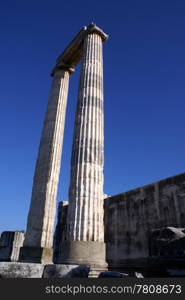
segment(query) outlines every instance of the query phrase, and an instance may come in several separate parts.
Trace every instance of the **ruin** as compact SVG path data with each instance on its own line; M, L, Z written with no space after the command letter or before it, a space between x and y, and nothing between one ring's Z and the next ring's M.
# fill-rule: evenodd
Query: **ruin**
M19 261L10 267L6 262L0 263L0 276L9 277L46 277L95 277L101 272L102 276L128 277L124 272L141 272L146 276L168 276L168 270L180 269L181 274L185 269L185 252L184 239L185 217L185 173L114 196L106 196L103 189L104 177L103 173L104 163L104 128L103 83L103 44L109 36L93 23L82 28L58 58L56 64L51 73L53 80L42 132L33 180L32 197L28 216L26 233L23 245L19 243ZM79 62L81 62L81 68L78 93L71 160L71 170L68 202L60 202L58 209L58 222L54 234L54 223L56 211L56 199L59 180L65 121L68 90L70 76ZM161 242L157 236L164 237L164 231L176 236L172 240L166 239L165 246L161 248ZM9 261L12 254L8 242L3 242L3 237L0 242L7 252ZM114 272L108 275L104 274L107 269ZM18 254L14 260L18 260ZM124 273L117 274L114 271Z
M146 276L168 276L167 269L174 269L185 270L185 246L184 242L185 228L185 172L184 173L141 187L117 195L104 198L104 232L106 248L106 259L109 270L123 272L140 272ZM58 214L58 220L56 230L57 235L60 240L53 246L56 250L58 257L54 256L54 262L57 263L62 251L62 244L65 243L66 235L66 224L68 205L66 201L64 205L61 201L58 210L62 210L62 214ZM57 228L64 228L58 234ZM160 238L156 238L160 233ZM166 234L164 239L164 232ZM172 236L170 240L170 233Z
M103 90L103 60L102 45L108 36L98 27L93 23L85 27L84 26L57 60L56 65L52 72L53 81L43 128L35 170L30 208L28 216L27 228L23 246L20 251L20 262L51 263L53 255L53 239L54 223L56 207L56 198L59 179L67 99L69 79L77 63L82 59L76 114L71 163L71 174L69 192L69 206L67 220L67 231L65 243L63 245L59 262L65 264L85 264L90 265L96 269L104 270L107 266L105 259L104 226L103 223L103 193L104 137Z
M168 268L175 268L185 269L185 250L180 258L176 255L169 257L166 249L166 254L161 257L154 255L153 249L151 252L152 239L154 232L163 230L166 227L175 227L177 232L181 232L180 228L185 228L185 172L178 175L117 195L105 199L104 204L104 217L106 252L106 257L110 270L122 270L126 271L133 270L141 272L146 276L157 276L161 274L166 277ZM166 247L170 247L169 243ZM181 250L182 253L182 245Z

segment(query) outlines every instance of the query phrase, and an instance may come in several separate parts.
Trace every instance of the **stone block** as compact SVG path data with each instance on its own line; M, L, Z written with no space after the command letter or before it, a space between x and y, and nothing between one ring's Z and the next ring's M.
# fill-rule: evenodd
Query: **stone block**
M89 241L66 241L66 242L61 252L60 263L65 264L76 264L80 265L83 264L97 267L98 266L102 266L105 270L107 266L107 265L105 261L105 243L101 242Z
M42 278L43 270L44 270L44 266L45 265L41 264L23 263L17 262L0 262L0 278Z
M150 235L149 242L149 250L150 256L169 257L185 257L185 228L165 227L164 228L160 228L152 231Z
M90 268L86 266L80 265L56 265L52 264L54 265L46 265L44 269L43 277L46 278L87 278L89 273Z

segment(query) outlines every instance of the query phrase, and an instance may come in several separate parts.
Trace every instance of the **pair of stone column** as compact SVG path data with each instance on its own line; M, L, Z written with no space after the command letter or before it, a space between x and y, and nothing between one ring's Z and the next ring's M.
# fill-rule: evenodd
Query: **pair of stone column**
M69 78L76 61L69 62L68 57L75 56L73 49L82 55L82 62L75 122L71 163L71 172L69 194L69 204L67 220L67 240L64 247L60 261L62 263L80 263L105 265L105 251L103 221L103 176L104 154L103 79L103 68L102 43L107 39L107 35L93 23L88 26L83 28L83 32L77 35L78 39L78 43L74 48L75 38L73 41L73 48L70 43L70 51L65 50L53 73L54 77L43 129L35 172L33 184L32 198L28 218L27 228L24 246L21 250L20 257L20 261L35 262L51 262L52 258L52 252L53 234L56 205L56 199L61 160L63 138ZM67 54L71 52L71 56Z

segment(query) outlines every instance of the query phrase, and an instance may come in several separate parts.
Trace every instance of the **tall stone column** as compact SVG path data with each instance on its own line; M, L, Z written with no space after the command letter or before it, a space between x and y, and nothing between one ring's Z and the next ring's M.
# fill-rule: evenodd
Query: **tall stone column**
M51 262L53 249L52 248L53 240L54 222L56 210L56 200L60 169L65 120L68 89L69 81L69 77L72 70L64 65L59 68L54 69L52 86L47 109L41 138L34 176L31 202L28 217L26 234L23 248L21 248L19 260L29 262Z
M104 178L103 174L104 158L104 120L103 97L103 68L102 43L107 39L107 35L99 28L92 24L87 27L87 34L84 39L82 64L78 95L72 153L71 164L71 173L69 193L69 203L67 223L67 240L61 255L61 263L73 263L78 264L80 263L92 265L101 265L105 268L105 250L104 237L103 214L103 186Z

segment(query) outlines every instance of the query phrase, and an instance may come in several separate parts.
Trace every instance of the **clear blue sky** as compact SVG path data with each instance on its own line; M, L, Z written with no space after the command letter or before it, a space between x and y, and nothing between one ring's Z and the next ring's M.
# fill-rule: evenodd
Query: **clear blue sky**
M28 210L30 201L33 175L39 140L51 82L50 73L57 57L81 27L93 21L111 36L104 46L105 125L105 193L112 195L180 173L185 171L185 62L185 0L133 0L79 1L39 0L25 1L7 0L0 3L0 97L1 101L0 118L1 133L0 178L0 231L25 229ZM60 184L58 196L58 200L67 200L73 127L79 75L79 67L71 77L67 113Z

